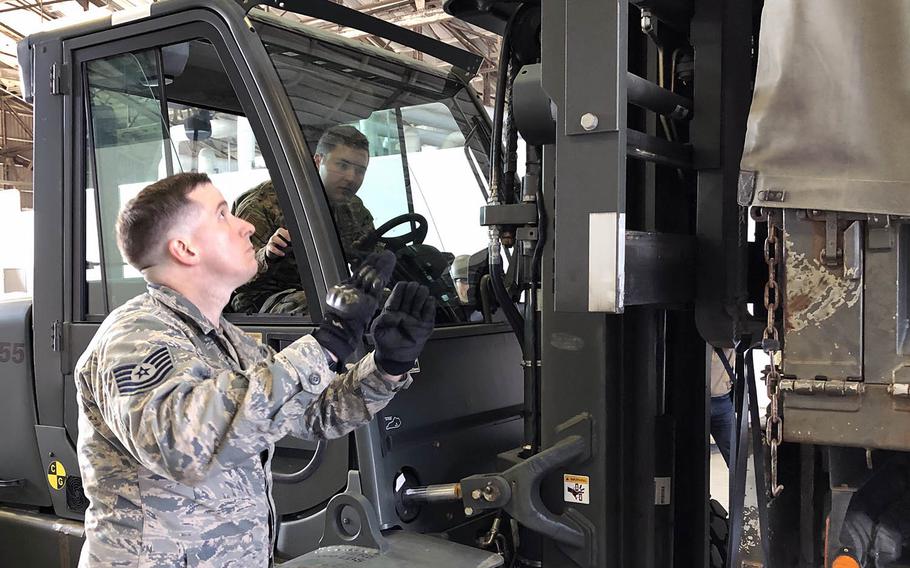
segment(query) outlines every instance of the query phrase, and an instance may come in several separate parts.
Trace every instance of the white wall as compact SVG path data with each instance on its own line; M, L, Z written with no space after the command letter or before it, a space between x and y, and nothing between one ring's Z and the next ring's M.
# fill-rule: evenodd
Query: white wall
M1 190L0 195L0 243L4 243L0 248L0 297L11 295L8 290L19 290L22 283L26 286L25 293L31 295L32 289L34 232L33 227L33 211L20 211L20 195L18 190ZM13 292L12 295L20 295L24 292Z

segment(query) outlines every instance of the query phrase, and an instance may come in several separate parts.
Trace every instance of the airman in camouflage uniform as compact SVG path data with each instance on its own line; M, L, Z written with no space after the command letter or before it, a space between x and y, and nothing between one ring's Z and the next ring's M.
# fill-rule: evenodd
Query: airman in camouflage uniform
M255 225L256 232L252 240L257 249L257 258L260 263L260 272L253 280L238 289L230 304L234 311L244 313L262 312L299 315L307 313L307 301L301 286L293 251L287 249L284 256L269 253L268 247L270 240L274 243L276 232L287 227L272 182L268 181L243 194L237 201L233 214ZM319 140L314 159L326 192L345 256L350 262L363 252L358 244L374 230L373 217L356 193L361 186L369 160L369 144L364 135L351 126L342 125L328 129ZM278 240L278 248L284 248L283 240ZM370 250L381 250L380 244Z
M274 442L289 434L305 439L340 437L370 420L408 382L389 380L378 372L372 353L335 378L322 348L311 335L304 336L277 354L222 318L217 329L182 294L164 286L149 285L149 291L111 312L77 365L76 380L80 413L78 448L85 492L92 501L86 516L87 541L80 566L202 566L216 568L269 566L276 530L270 468Z
M289 434L305 439L338 438L367 422L412 380L407 374L432 331L435 308L427 289L411 283L397 285L371 328L376 350L336 375L331 368L347 360L359 344L394 268L395 257L389 252L368 256L352 278L331 288L318 330L277 352L251 338L220 315L234 288L254 275L257 269L251 224L231 215L221 194L205 174L177 174L147 187L123 207L117 222L118 245L125 260L144 274L149 290L110 313L77 363L74 373L79 413L78 461L89 506L85 515L86 542L81 552L80 568L121 567L270 567L276 532L276 514L271 495L271 461L275 442Z

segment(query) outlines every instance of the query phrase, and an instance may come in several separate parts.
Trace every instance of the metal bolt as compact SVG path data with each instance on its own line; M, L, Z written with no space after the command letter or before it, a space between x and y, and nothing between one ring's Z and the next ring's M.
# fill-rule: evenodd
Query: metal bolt
M581 117L580 124L584 130L589 131L593 130L598 127L599 120L597 116L591 113L586 113Z
M640 25L642 31L646 33L652 29L652 16L648 13L644 13L641 18Z
M482 493L480 489L476 489L472 491L471 496L474 500L478 500L482 497Z
M500 498L501 494L499 488L493 485L487 485L483 491L483 495L484 499L488 502L494 502Z
M466 507L464 510L465 515L467 516L471 516L475 513L474 512L473 508L469 507Z

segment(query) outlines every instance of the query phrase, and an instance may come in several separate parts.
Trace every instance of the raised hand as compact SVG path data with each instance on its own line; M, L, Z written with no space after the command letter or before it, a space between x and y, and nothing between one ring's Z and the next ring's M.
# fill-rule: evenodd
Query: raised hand
M375 352L375 361L381 370L391 375L401 375L411 369L432 332L435 318L435 299L430 295L427 287L414 282L399 282L395 287L380 314L374 321L371 330L376 347Z

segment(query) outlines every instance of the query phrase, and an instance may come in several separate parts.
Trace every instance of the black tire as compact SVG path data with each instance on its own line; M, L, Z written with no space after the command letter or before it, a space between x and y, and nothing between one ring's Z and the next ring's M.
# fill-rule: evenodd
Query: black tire
M710 568L725 568L726 564L729 535L729 521L728 514L722 505L715 500L711 499L709 503L709 554Z

